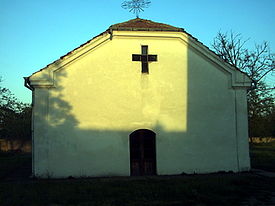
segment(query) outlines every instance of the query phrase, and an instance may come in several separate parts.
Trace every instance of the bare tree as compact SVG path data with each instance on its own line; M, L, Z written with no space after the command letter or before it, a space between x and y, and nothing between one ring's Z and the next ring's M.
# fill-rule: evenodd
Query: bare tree
M223 33L219 32L215 38L212 46L217 55L225 61L237 68L248 75L252 80L252 86L250 90L249 89L247 94L248 100L248 106L249 128L250 137L256 136L267 135L265 124L266 118L270 116L273 111L274 113L274 100L273 91L275 88L275 84L273 81L272 85L267 86L265 79L269 74L271 76L275 74L275 55L271 54L269 46L267 42L263 42L262 44L256 44L254 50L249 50L244 46L248 40L244 40L240 34L235 34L231 31L230 33Z
M270 49L268 43L264 42L261 44L256 44L254 50L250 51L244 47L245 43L249 40L244 40L240 34L234 34L231 30L230 34L224 33L219 32L215 38L212 46L216 53L224 60L247 74L251 78L253 82L252 84L253 88L256 88L258 83L264 80L267 75L274 75L275 71L275 55L270 53ZM275 83L270 87L275 89Z

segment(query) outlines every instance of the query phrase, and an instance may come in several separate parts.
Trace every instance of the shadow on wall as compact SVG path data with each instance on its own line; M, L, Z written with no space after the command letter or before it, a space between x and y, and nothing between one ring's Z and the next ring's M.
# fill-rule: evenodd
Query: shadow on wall
M74 91L70 91L65 87L67 79L73 77L68 75L66 69L60 68L55 75L55 87L47 88L35 88L35 94L33 114L34 143L33 158L34 169L33 173L38 176L66 177L71 176L108 176L119 175L126 176L130 174L129 135L136 129L150 129L156 133L156 144L157 174L203 173L219 171L238 171L236 151L235 124L233 90L228 88L228 76L212 66L202 58L198 60L197 54L192 49L188 49L187 73L186 88L187 109L186 120L186 130L168 130L160 121L156 121L150 128L140 126L133 129L111 129L110 124L107 128L93 127L85 120L96 118L101 125L104 119L99 116L79 119L75 113L76 109L70 102L72 96L77 96L78 89L88 89L88 82L84 80L75 85L82 85ZM91 102L98 98L95 91L91 91L91 95L79 98L79 101ZM85 112L89 113L92 106L85 103L81 109L85 118ZM117 110L116 107L105 109ZM61 66L56 62L56 68ZM83 123L88 126L82 127Z

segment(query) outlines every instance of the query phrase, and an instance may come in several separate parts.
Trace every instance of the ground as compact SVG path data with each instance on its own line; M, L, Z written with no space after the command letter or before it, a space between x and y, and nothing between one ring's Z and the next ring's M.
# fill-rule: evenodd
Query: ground
M191 205L201 206L216 205L221 205L225 206L234 205L275 205L275 177L268 177L257 172L242 173L236 174L231 173L199 175L161 176L143 177L109 177L57 180L39 180L28 178L31 173L31 154L7 153L0 153L0 206L21 205L45 205L49 206L78 205L82 206L89 205L98 205L102 206L119 205L139 206L144 205L164 205L168 206ZM251 160L253 168L275 171L275 142L273 143L251 145Z
M250 148L251 164L252 168L262 169L265 170L275 172L275 141L268 143L260 143L250 144Z

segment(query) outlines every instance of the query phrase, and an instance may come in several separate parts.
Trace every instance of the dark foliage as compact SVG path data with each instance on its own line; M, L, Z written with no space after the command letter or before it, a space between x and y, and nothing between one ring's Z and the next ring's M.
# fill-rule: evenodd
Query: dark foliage
M31 139L31 109L30 105L21 102L11 93L9 89L5 88L0 85L0 137L1 139L5 139L12 142L16 140L16 141L20 141L22 145L23 146L25 142ZM0 84L2 82L1 78L0 80Z

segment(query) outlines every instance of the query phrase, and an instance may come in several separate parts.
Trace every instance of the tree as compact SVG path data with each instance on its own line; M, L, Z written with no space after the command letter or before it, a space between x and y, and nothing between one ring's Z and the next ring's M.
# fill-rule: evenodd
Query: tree
M273 110L274 113L274 97L272 92L275 88L275 84L267 86L265 82L265 77L268 75L273 75L275 72L275 58L274 54L271 54L268 43L264 42L261 44L256 44L255 49L251 51L244 47L248 40L244 40L240 34L234 34L233 32L227 33L223 33L219 32L215 38L212 46L217 55L224 60L241 71L245 73L251 78L252 82L252 87L249 89L247 94L248 98L248 107L249 129L249 133L250 137L255 136L264 136L272 134L270 127L268 130L266 123L267 119L271 114Z
M10 90L0 85L0 138L5 139L11 142L11 146L15 140L20 142L22 147L27 141L31 139L31 109L30 105L20 102L10 91ZM0 77L0 83L3 81Z
M272 131L275 124L274 119L272 124L272 122L271 116L275 111L275 109L274 98L270 92L270 90L265 90L266 86L263 82L259 82L257 88L253 89L248 92L248 107L249 127L249 131L250 137L265 137L274 135Z
M274 127L275 123L275 104L272 109L272 111L268 117L268 125L269 129L271 132L271 136L274 137L275 137L275 125Z
M3 81L1 77L0 78L0 108L6 110L10 110L18 112L24 107L24 104L17 100L17 98L12 94L10 90L6 88L1 86L1 84Z

